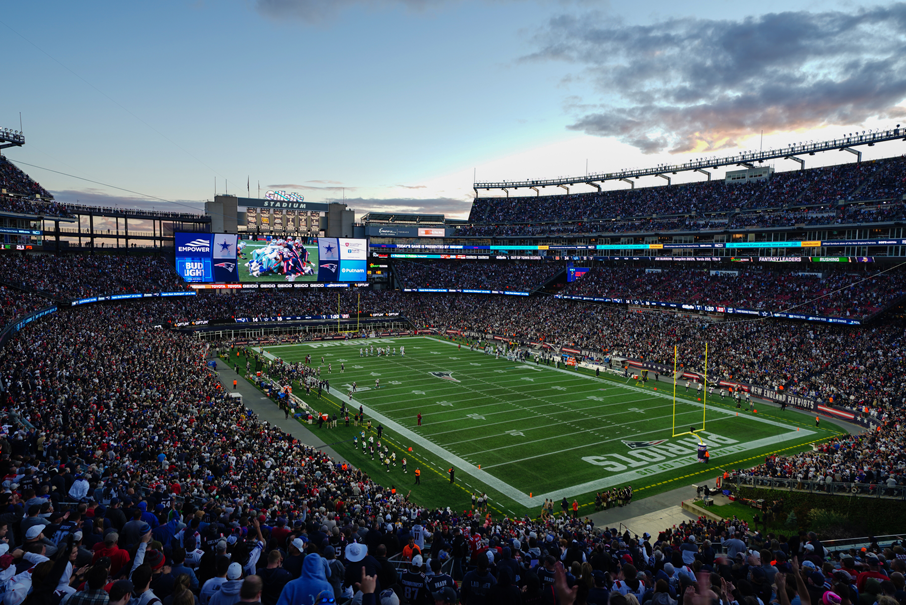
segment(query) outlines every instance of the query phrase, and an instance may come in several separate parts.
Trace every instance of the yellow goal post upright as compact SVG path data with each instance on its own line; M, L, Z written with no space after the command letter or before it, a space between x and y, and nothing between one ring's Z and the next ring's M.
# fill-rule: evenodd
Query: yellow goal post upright
M361 301L361 294L357 293L358 298L357 301L356 326L355 330L341 330L341 294L338 290L337 295L338 295L337 312L337 333L358 333L360 329Z
M677 357L678 353L677 346L674 347L674 365L673 404L672 433L673 438L685 435L694 435L703 443L702 438L695 433L705 430L706 424L707 401L708 383L708 343L705 343L705 355L704 382L702 390L703 396L702 425L697 429L693 427L688 431L676 433L676 397L677 375Z

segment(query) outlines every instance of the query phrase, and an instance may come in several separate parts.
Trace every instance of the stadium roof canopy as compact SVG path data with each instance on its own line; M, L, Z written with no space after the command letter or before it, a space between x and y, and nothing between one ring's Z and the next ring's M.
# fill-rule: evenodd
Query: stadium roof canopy
M897 124L896 128L851 134L843 138L829 140L821 142L815 141L799 144L792 144L785 148L754 152L746 152L723 158L717 157L707 158L674 165L664 165L643 169L622 170L617 172L594 173L581 176L519 181L475 182L473 186L477 197L479 189L489 190L496 189L507 191L511 189L527 188L535 190L537 195L540 187L558 187L568 190L568 186L585 184L600 190L598 183L615 180L624 180L635 186L629 179L636 179L646 176L655 176L663 178L670 184L670 175L680 172L691 171L701 172L711 178L711 174L707 170L725 166L742 166L750 168L755 164L774 159L788 159L799 163L801 169L805 167L805 161L800 156L836 150L852 152L861 162L861 152L855 148L862 145L872 146L877 143L891 141L902 138L906 141L906 129Z

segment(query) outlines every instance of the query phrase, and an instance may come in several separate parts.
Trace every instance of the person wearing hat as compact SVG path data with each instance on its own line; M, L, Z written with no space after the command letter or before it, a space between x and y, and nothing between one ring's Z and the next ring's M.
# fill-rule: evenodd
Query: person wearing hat
M307 536L302 535L291 540L288 549L288 555L283 562L283 568L291 575L291 579L297 579L301 574L305 557L306 544L308 539Z
M426 595L427 588L424 573L422 573L423 559L420 554L416 554L412 558L407 568L399 574L399 583L403 588L403 595L408 603L422 603L427 600ZM410 545L414 539L410 536Z
M219 590L212 595L209 601L208 605L234 605L240 601L240 591L243 584L243 573L242 564L233 561L228 567L226 575L226 582L222 583Z
M43 546L43 550L40 554L49 558L53 557L57 552L57 546L52 542L46 538L43 532L43 526L36 525L29 528L25 534L25 542L23 547L27 548L29 544L33 544L37 543Z
M218 555L215 561L215 576L208 579L203 585L199 597L199 601L200 605L208 605L210 600L216 592L218 592L223 584L227 581L227 573L231 563L228 555Z
M856 581L857 590L861 594L868 579L875 578L880 582L890 579L881 569L881 565L880 560L877 554L869 552L864 559L869 569L858 574Z
M347 561L346 572L344 579L344 586L354 587L360 580L364 568L366 575L377 577L381 569L380 565L376 559L368 553L367 547L363 544L354 542L347 545L345 551L345 557ZM378 582L378 592L382 587Z
M322 550L322 557L327 561L328 575L328 581L334 589L334 595L342 595L342 586L345 575L345 567L340 561L336 559L336 551L333 546L327 545Z
M285 586L276 605L290 605L313 604L318 603L321 598L335 598L333 588L327 579L323 560L320 556L310 555L305 558L300 577L289 582ZM347 558L349 548L347 546Z

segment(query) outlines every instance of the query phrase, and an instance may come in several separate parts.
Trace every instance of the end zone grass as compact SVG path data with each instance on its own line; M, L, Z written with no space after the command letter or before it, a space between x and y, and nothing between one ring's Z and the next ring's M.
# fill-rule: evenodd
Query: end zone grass
M612 374L595 377L592 373L499 359L435 337L336 341L267 347L264 355L295 363L309 355L331 384L332 393L321 400L295 385L293 392L318 412L339 413L341 399L355 411L361 404L374 427L383 424L385 440L397 453L397 465L390 473L351 441L364 429L353 427L321 430L322 436L335 450L383 484L405 492L412 488L412 500L428 507L469 508L472 493L488 492L493 510L502 515L537 515L545 498L578 500L583 515L593 512L595 492L632 484L637 499L721 474L722 469L755 465L768 453L793 453L844 431L832 424L816 428L806 415L770 406L751 413L715 396L707 401L706 430L698 435L710 446L711 462L707 466L696 461L697 436L672 437L673 412L672 383L640 383ZM676 432L701 429L703 408L694 389L677 386ZM396 348L396 356L359 356L365 346ZM414 486L414 468L422 469L422 485ZM446 471L453 465L457 482L451 487ZM409 459L409 473L404 476L400 467L403 456ZM358 388L350 401L347 394L354 381Z

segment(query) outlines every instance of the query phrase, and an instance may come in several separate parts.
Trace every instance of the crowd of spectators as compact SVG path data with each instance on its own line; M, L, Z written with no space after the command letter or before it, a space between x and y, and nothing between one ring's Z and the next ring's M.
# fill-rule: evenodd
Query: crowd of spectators
M731 271L710 271L706 269L663 269L622 266L599 266L591 269L581 278L565 287L561 293L568 295L604 298L616 298L733 307L779 312L783 311L839 317L864 318L877 313L906 295L906 272L893 272L873 275L865 272L826 271L818 272L779 272L758 268L735 268Z
M487 290L531 292L551 279L565 268L561 263L534 261L397 261L393 264L395 273L405 288L483 289Z
M848 164L798 171L777 173L768 178L737 183L711 182L542 197L478 198L473 204L469 220L474 225L461 232L465 235L488 235L482 225L501 235L514 234L510 231L499 232L501 223L585 223L588 230L601 226L599 221L624 220L647 216L656 221L655 215L683 215L753 210L808 205L832 205L838 202L880 199L899 199L906 191L906 158L899 157L871 162Z
M542 297L519 299L472 295L400 295L399 310L418 327L461 330L484 335L501 335L521 343L577 348L599 358L632 358L672 365L674 345L678 347L678 361L694 372L704 373L704 345L709 344L708 380L722 379L781 389L827 403L879 407L904 405L906 397L906 379L899 366L906 357L906 335L902 321L891 321L864 328L770 320L711 321L703 317L660 313L631 313L622 308L588 302Z
M61 217L67 217L71 216L70 209L64 204L59 203L53 200L38 200L21 197L0 194L0 212L9 212L21 214L50 216Z
M533 224L527 223L505 223L485 225L467 225L457 229L457 236L513 237L549 235L591 234L598 235L632 233L700 232L782 227L878 223L906 219L906 203L897 200L880 203L852 203L836 209L826 206L720 213L702 217L697 215L672 218L648 218L616 219L596 221L558 222Z
M184 290L186 286L175 271L172 262L161 256L135 256L94 254L88 255L66 255L35 254L26 256L0 255L0 280L62 300L68 300L91 296Z
M9 323L28 314L51 304L48 300L34 294L17 290L0 285L0 330Z
M46 199L52 199L52 197L44 188L11 162L4 156L0 155L0 189L4 189L10 194L15 194L32 197L39 195Z
M829 559L816 535L775 536L752 533L743 521L698 519L669 528L652 538L598 528L589 520L549 514L540 519L487 519L470 510L422 509L361 472L291 437L230 398L205 365L207 345L182 334L153 328L158 301L145 305L89 307L71 310L29 326L0 353L5 433L0 439L0 471L4 490L0 497L0 575L7 605L108 603L233 605L238 602L278 605L343 602L389 605L423 603L477 605L503 601L510 605L630 605L634 603L706 605L699 594L747 605L770 601L774 590L805 603L821 601L828 591L847 604L857 590L873 595L888 589L867 584L884 572L901 583L906 561L876 547L857 559ZM406 563L398 570L387 559L398 554ZM440 569L446 559L453 563L449 576Z
M774 455L766 458L764 463L740 473L745 476L795 479L799 482L816 481L821 484L840 483L859 483L893 488L906 485L906 454L904 450L903 415L902 410L884 411L879 419L885 422L880 428L859 434L841 436L821 444L815 450L783 457Z

